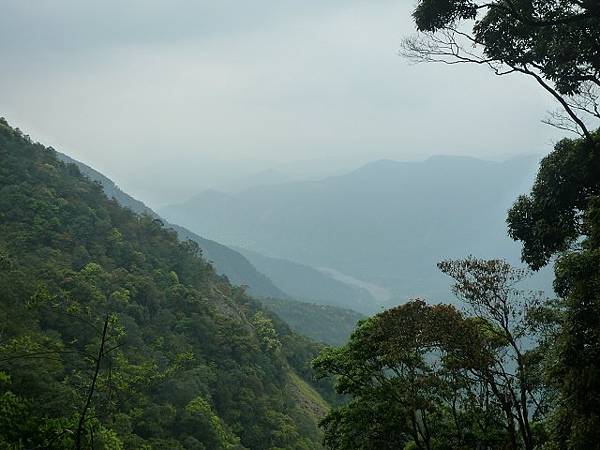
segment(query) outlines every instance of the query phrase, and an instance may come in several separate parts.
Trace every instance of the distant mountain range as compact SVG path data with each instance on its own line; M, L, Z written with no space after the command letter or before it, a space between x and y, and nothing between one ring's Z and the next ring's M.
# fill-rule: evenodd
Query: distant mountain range
M426 296L435 300L448 298L448 282L436 268L436 263L443 258L458 258L472 254L478 257L503 257L515 263L519 262L519 247L506 236L505 213L518 194L527 191L533 180L539 158L532 156L516 158L503 162L492 162L469 157L439 156L420 162L375 161L347 174L314 181L294 182L256 187L234 194L227 194L213 190L203 192L182 204L161 208L161 215L194 231L200 231L211 239L248 250L353 277L391 291L393 297L389 303L398 303L411 296ZM273 279L293 281L285 271L286 262L277 264L244 252L251 260Z
M236 250L248 259L252 265L267 276L277 286L294 298L309 302L348 308L367 314L372 311L376 304L375 300L368 290L339 281L309 266L278 258L271 258L246 249L236 248Z

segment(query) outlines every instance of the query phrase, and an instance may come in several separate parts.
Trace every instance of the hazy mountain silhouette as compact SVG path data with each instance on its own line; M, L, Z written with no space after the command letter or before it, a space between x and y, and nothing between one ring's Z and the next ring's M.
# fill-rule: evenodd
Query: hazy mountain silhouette
M221 242L315 267L326 267L392 289L396 299L419 295L448 296L447 281L437 270L436 263L443 258L462 257L471 254L480 257L500 257L519 262L519 247L506 236L505 213L518 194L527 191L533 179L539 158L534 156L519 157L503 162L486 161L470 157L436 156L421 162L376 161L347 174L318 180L256 187L234 194L225 194L215 191L205 191L182 204L165 207L160 212L167 218Z

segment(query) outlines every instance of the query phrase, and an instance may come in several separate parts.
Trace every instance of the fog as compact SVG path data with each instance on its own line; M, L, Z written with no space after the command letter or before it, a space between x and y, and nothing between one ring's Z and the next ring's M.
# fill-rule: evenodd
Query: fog
M421 160L436 154L461 154L496 160L520 153L546 154L559 134L540 122L553 103L531 81L517 76L497 77L483 67L413 65L398 55L401 39L415 31L410 19L413 1L332 1L312 2L263 0L254 2L162 1L41 1L1 0L0 49L2 60L0 75L0 114L33 137L90 165L115 180L127 192L153 206L182 201L207 188L236 189L258 182L262 171L273 168L281 179L316 178L345 171L376 159Z

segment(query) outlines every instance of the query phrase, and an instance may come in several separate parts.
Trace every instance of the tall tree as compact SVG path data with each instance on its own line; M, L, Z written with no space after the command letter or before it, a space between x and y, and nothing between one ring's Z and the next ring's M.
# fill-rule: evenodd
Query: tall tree
M589 449L600 448L600 292L600 178L600 134L593 133L591 142L581 139L561 141L552 153L542 161L538 175L530 194L519 198L509 212L508 221L510 236L523 243L522 257L534 270L548 263L553 256L557 257L555 267L555 289L561 298L542 318L551 325L546 327L550 332L546 369L548 382L558 393L552 427L554 439L560 449Z
M517 310L520 306L511 299L500 300L513 272L500 263L467 261L449 263L447 269L457 280L457 290L463 293L481 313L475 316L466 317L452 306L444 305L429 306L419 299L381 313L361 323L345 346L324 352L314 363L320 376L337 376L337 390L350 397L349 403L331 411L322 422L325 432L325 442L330 448L339 450L416 448L425 450L442 449L531 449L542 440L534 431L533 421L539 421L542 413L534 397L538 387L533 376L527 353L518 342L525 336L518 330L521 321L494 317L505 316L495 308L507 310L509 315L522 316ZM465 283L463 275L469 276L480 269L488 275ZM497 276L501 282L484 284ZM518 366L509 367L518 358Z
M480 326L497 346L488 353L490 360L487 366L474 372L488 381L506 417L506 423L515 449L517 440L526 450L532 450L536 443L532 421L538 421L544 418L545 411L543 386L539 382L539 353L533 342L533 329L530 325L529 312L539 307L542 303L541 293L529 292L519 289L518 285L527 275L527 270L514 268L504 260L483 260L470 257L465 259L444 261L438 264L439 268L454 279L453 291L465 304L473 317L478 318Z
M560 109L551 115L547 122L560 128L579 133L588 140L592 139L591 131L600 124L600 3L594 0L420 0L413 15L419 34L403 41L403 54L417 61L453 64L471 63L490 66L497 75L520 73L531 77L560 104Z
M519 197L508 214L509 235L523 244L522 258L532 269L539 269L556 256L555 288L561 299L540 310L537 320L547 334L544 338L547 352L546 367L547 380L557 393L552 427L554 444L561 449L581 449L600 448L600 364L600 297L597 293L600 277L600 241L597 237L600 229L600 135L597 130L600 124L600 3L596 0L420 0L413 15L420 34L404 41L403 54L417 61L456 64L470 63L490 66L497 75L520 73L531 77L557 100L561 108L546 121L561 129L578 133L581 139L566 139L558 143L552 153L544 159L530 195Z

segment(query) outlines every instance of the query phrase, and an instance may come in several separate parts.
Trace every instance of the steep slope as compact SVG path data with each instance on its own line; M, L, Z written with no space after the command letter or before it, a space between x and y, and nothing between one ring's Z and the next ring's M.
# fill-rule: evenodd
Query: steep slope
M200 247L204 258L213 264L217 272L224 275L235 285L248 286L249 294L262 298L263 305L283 319L294 331L320 342L332 345L341 345L346 341L356 324L363 316L351 310L320 306L324 304L350 306L359 311L371 311L374 300L366 290L353 287L335 280L310 267L286 261L269 258L250 251L236 251L218 243L201 237L185 228L169 223L140 201L123 192L112 180L94 169L57 151L57 157L68 164L75 164L83 174L92 180L101 184L107 196L114 199L121 205L137 213L161 220L167 227L176 231L180 239L196 241ZM300 299L315 301L320 304L306 303L292 300L290 296Z
M269 298L260 300L262 304L280 317L295 331L316 341L336 346L345 344L359 321L365 318L365 316L352 310L331 306L296 301Z
M246 257L253 265L287 293L296 299L308 302L315 302L319 304L350 308L356 311L371 311L376 302L367 290L351 286L336 280L311 267L278 258L272 258L247 250L238 248L239 253Z
M320 394L333 399L330 385L313 382L308 362L321 347L291 332L288 327L242 291L217 275L211 265L198 256L198 247L191 242L182 243L156 219L135 214L107 197L100 186L81 175L77 167L57 161L55 152L29 140L0 120L0 361L0 448L73 448L79 439L81 448L230 449L320 449L320 436L315 424L326 405Z
M144 214L163 221L168 228L174 229L182 240L190 239L196 242L202 250L204 257L213 264L218 273L226 276L235 286L248 286L250 294L261 297L271 297L286 298L287 294L277 287L264 275L255 269L251 263L243 256L237 252L219 243L202 237L181 226L169 223L142 202L125 193L110 179L94 169L83 163L57 151L57 157L64 162L74 164L78 167L80 171L92 180L101 184L107 196L114 199L121 205L139 214Z
M319 181L290 183L250 189L233 195L211 191L202 193L183 204L171 206L160 210L164 216L192 229L202 229L207 236L228 244L279 257L315 267L331 268L358 279L392 289L396 298L401 299L411 296L447 297L447 282L435 267L440 259L471 254L481 257L502 257L518 262L519 247L507 238L504 222L506 211L518 194L528 189L537 165L537 157L524 157L502 162L483 161L474 158L445 156L431 158L425 161L406 163L386 160L374 162L346 175L327 178Z

